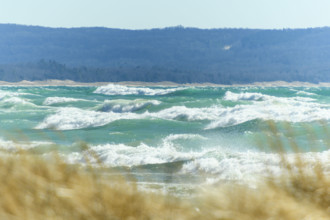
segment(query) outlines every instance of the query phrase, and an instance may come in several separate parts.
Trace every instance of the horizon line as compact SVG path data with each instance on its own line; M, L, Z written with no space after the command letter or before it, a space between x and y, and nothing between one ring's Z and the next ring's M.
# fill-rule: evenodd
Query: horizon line
M111 27L101 26L74 26L70 27L58 26L47 26L31 24L8 23L1 23L0 21L0 25L14 25L18 26L35 27L43 28L58 29L74 29L95 28L111 29L122 30L135 31L154 30L175 29L188 29L209 30L219 30L224 29L229 30L227 29L237 30L241 29L246 30L299 30L316 29L329 28L330 26L305 27L299 27L291 28L293 27L273 28L264 28L242 27L217 27L207 28L195 27L179 25L169 26L163 27L141 28L134 29L126 28Z

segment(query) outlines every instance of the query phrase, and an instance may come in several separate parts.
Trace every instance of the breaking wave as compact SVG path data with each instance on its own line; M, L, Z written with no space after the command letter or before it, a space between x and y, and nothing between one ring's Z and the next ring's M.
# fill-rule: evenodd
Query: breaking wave
M242 180L246 181L253 180L257 177L268 176L266 175L276 176L280 175L285 170L281 165L282 163L280 154L257 152L221 152L216 149L211 157L205 157L197 158L184 164L181 170L182 173L186 173L195 174L204 173L213 175L215 181L224 180ZM318 164L318 162L322 165L325 172L330 174L330 163L329 165L330 150L322 152L315 152L301 153L300 156L303 161L307 162L311 162L311 164ZM293 164L297 158L297 154L288 154L288 161ZM313 168L310 166L310 172L313 172Z
M13 109L20 110L24 110L32 108L33 109L39 107L30 101L30 100L14 96L11 97L7 97L0 100L0 107L4 109L11 109L11 112Z
M144 87L131 87L118 85L112 84L108 84L110 85L98 87L94 92L95 93L107 95L145 95L149 96L160 95L164 95L175 92L176 91L182 90L185 88L179 88L159 89L155 89Z
M239 93L235 93L228 91L227 91L224 96L223 99L229 101L274 101L282 102L295 101L307 101L305 102L315 101L315 99L307 97L277 97L264 94L260 93L253 93L247 92Z
M222 109L218 118L210 123L206 128L207 129L230 126L240 124L248 121L257 119L293 122L308 122L320 120L330 120L330 106L314 102L314 99L305 97L291 97L287 98L275 97L261 94L259 95L244 93L246 94L234 94L232 100L246 100L246 97L251 98L263 99L264 101L255 102L249 105L237 105L233 107L227 107Z
M19 96L24 95L31 95L30 93L14 92L12 92L0 90L0 106L3 108L17 109L34 108L38 107L37 105L32 102L32 100L25 98Z
M114 167L121 166L125 166L129 167L142 165L153 164L159 164L175 162L180 161L188 161L197 158L201 157L206 154L210 150L206 150L201 152L195 151L197 152L184 152L177 149L179 149L173 141L180 139L203 139L204 137L199 135L191 134L175 134L164 138L158 146L150 146L146 144L142 143L136 147L129 146L124 144L109 144L92 146L90 149L97 154L98 159L100 159L104 165ZM84 157L87 156L80 153L72 153L67 159L72 163L77 163L84 161Z
M0 100L4 99L5 98L16 96L20 95L18 94L20 93L12 92L11 92L0 90Z
M54 143L46 141L24 141L18 141L4 140L0 138L0 149L8 150L11 151L15 151L22 150L22 149L26 150L37 147L42 146L48 146L54 144Z
M47 156L52 149L59 149L59 154L72 163L85 163L86 155L95 165L90 151L79 147L76 137L84 141L106 166L135 172L139 169L148 172L146 176L160 171L160 177L164 179L173 174L184 177L191 176L205 176L208 181L249 179L259 175L266 175L268 171L276 174L282 171L280 157L272 151L259 152L253 140L257 137L273 138L263 133L264 126L254 126L265 120L287 121L297 135L297 143L301 143L302 157L305 161L313 160L316 156L330 173L330 150L325 150L326 140L322 125L328 130L330 118L329 90L322 88L313 95L286 88L210 88L206 87L158 88L133 87L110 85L101 87L63 88L58 86L53 90L46 87L27 88L19 91L15 88L1 88L0 93L0 130L2 134L16 132L15 128L21 129L28 138L16 141L0 140L0 148L13 150L18 147ZM322 152L308 152L308 131L304 131L304 125L316 128L316 148ZM286 128L279 122L279 137L285 139L285 147L288 146ZM295 122L309 122L318 120L329 121L325 125L316 123L307 124ZM60 132L49 130L39 131L35 129L71 130ZM63 107L62 103L70 103L70 107ZM232 126L232 128L213 130L217 128ZM57 133L66 139L60 140ZM25 143L24 140L31 140L32 143ZM48 139L55 143L46 143ZM43 139L46 142L36 142ZM14 137L21 137L17 133ZM309 92L316 91L304 89Z
M239 93L239 94L228 91L227 91L224 96L223 98L224 100L233 101L239 101L243 100L254 101L259 101L268 99L270 96L259 93L249 93L245 92L243 93Z
M44 121L35 127L37 129L43 129L68 130L79 129L91 127L96 127L103 126L111 122L121 119L134 119L141 118L141 116L137 114L129 113L117 114L119 113L107 112L108 113L85 110L77 108L69 107L59 108L56 113L45 118Z
M150 105L157 105L160 103L155 100L145 101L119 101L123 103L118 105L118 100L114 101L107 101L101 108L102 111L85 110L77 108L59 108L55 114L49 116L40 124L36 128L40 129L51 128L62 130L79 129L83 128L103 126L117 120L126 119L134 119L157 118L167 120L190 121L210 121L205 127L205 129L213 129L219 127L226 127L241 124L253 120L269 120L293 122L308 122L322 120L330 120L330 106L314 102L310 99L302 97L295 97L293 98L274 98L263 101L257 101L252 104L236 105L232 107L224 107L219 105L203 108L189 108L185 106L174 106L155 112L146 111L142 113L133 113L138 110L143 109Z
M47 129L66 130L79 129L91 127L96 127L103 126L110 123L118 120L127 119L137 119L156 118L168 120L193 121L206 120L213 120L217 119L216 112L221 111L221 109L213 108L189 108L182 106L175 106L170 108L162 110L158 112L153 112L151 113L147 111L141 114L130 112L125 112L122 107L118 107L119 112L114 111L104 112L95 111L89 110L85 110L77 108L69 107L59 108L54 114L49 116L45 118L43 122L36 126L36 129L42 129L49 128ZM125 110L132 110L132 106Z
M118 99L114 100L105 100L101 107L98 107L98 110L101 111L106 112L110 112L110 111L119 113L124 112L133 112L148 108L149 107L159 105L161 104L161 101L155 100L149 100L141 99L131 100Z
M52 105L62 103L76 102L81 101L88 101L88 100L72 98L64 97L47 97L43 103L45 105Z
M182 151L182 146L178 146L175 140L182 139L204 139L203 136L192 134L174 134L164 138L158 146L151 146L142 143L136 147L130 146L123 144L109 144L93 146L89 149L96 153L97 157L105 166L112 167L132 167L146 165L165 164L179 162L183 162L178 172L182 174L202 175L204 177L212 177L213 181L228 180L240 180L247 181L256 180L257 177L264 177L268 175L274 176L279 175L283 172L281 156L275 153L267 153L254 151L252 152L249 151L241 152L225 149L220 146L216 146L211 148L207 148L197 151ZM300 154L301 158L306 162L320 162L323 166L325 172L330 173L330 164L328 163L330 155L330 150L321 152L309 152ZM86 154L76 152L68 155L67 160L71 163L85 163ZM294 163L297 154L289 154L288 161ZM88 161L97 164L97 161L91 155ZM208 182L211 179L207 178Z
M305 95L310 96L314 96L317 94L313 93L304 91L299 91L295 93L298 95Z

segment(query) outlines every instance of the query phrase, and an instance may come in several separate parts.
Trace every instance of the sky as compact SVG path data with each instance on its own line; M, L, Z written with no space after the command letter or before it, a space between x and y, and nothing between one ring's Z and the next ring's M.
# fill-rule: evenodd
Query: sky
M181 25L185 27L210 28L247 28L270 29L295 28L321 27L330 26L330 0L0 0L0 23L10 23L51 27L103 27L127 29L142 29L161 28Z

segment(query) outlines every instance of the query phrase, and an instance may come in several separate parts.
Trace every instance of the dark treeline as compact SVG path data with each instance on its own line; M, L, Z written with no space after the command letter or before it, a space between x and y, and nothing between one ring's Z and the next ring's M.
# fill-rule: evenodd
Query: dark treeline
M229 83L246 83L258 81L272 81L276 80L293 81L330 82L330 28L267 30L237 29L214 29L206 30L191 28L175 27L162 29L142 30L125 30L102 28L79 28L67 29L1 24L0 29L0 80L9 81L59 79L67 79L84 82L107 81L170 81L182 83L200 82Z

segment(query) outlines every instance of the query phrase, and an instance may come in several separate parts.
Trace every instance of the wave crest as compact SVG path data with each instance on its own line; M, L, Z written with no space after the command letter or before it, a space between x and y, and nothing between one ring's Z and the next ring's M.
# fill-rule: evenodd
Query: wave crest
M132 112L137 111L148 108L148 107L153 106L160 105L161 103L161 101L155 100L147 100L141 99L131 100L117 99L115 100L107 100L103 103L101 107L97 108L101 111L106 112L110 112L110 111L119 113L124 112Z
M35 127L37 129L49 129L64 130L83 129L81 128L96 127L103 126L111 122L121 119L133 119L140 118L140 116L136 114L131 113L119 114L110 112L108 113L92 111L80 109L78 108L68 107L66 108L62 108L58 109L56 113L45 118L44 121Z
M224 96L223 99L229 101L259 101L268 99L270 96L259 93L250 93L246 92L240 93L234 93L230 91L227 91Z
M88 100L80 99L65 97L47 97L43 103L45 105L51 105L63 103L75 102L82 101L86 101Z
M183 90L185 88L180 88L160 89L153 89L145 87L131 87L119 85L112 84L108 84L110 85L98 87L94 92L94 93L108 95L145 95L149 96L160 95L165 95L179 90Z

